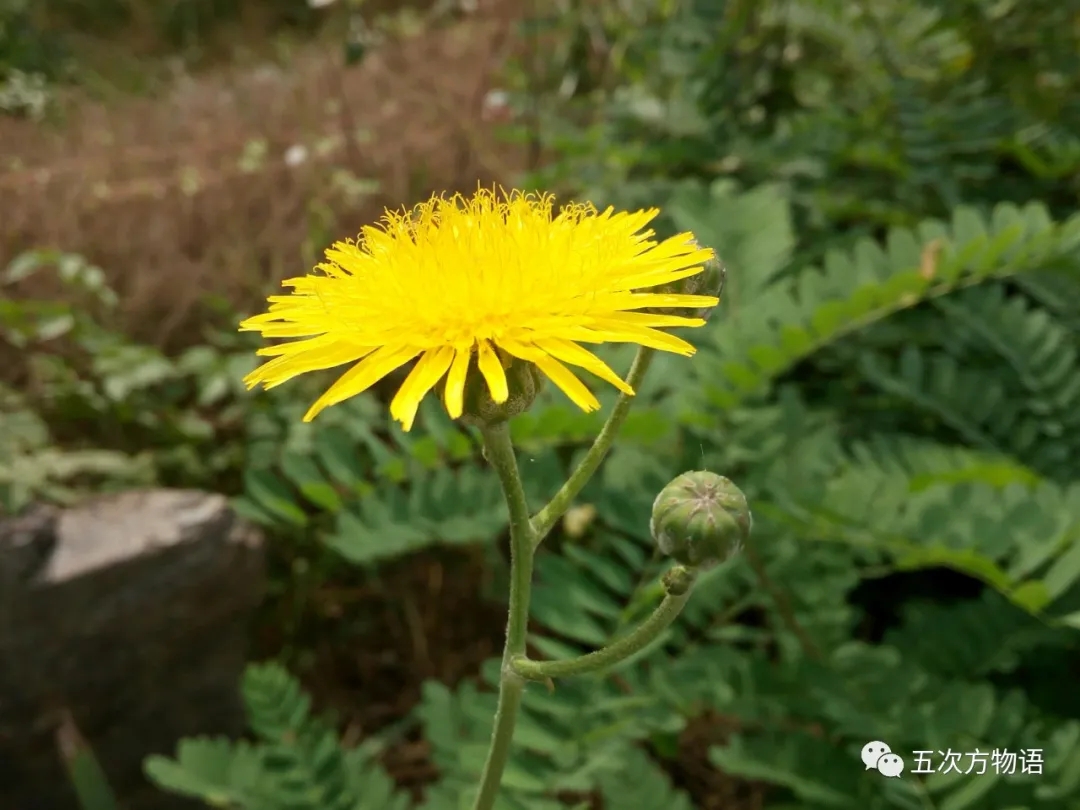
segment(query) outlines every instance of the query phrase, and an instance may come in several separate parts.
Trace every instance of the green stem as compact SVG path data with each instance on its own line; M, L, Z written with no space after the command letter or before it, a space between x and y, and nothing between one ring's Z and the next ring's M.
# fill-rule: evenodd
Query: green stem
M594 652L571 659L556 661L532 661L523 654L512 660L512 669L524 679L543 681L551 678L581 675L608 669L642 650L655 640L679 615L690 596L696 572L681 566L676 566L663 578L667 596L645 622L628 635Z
M512 668L511 661L525 654L534 550L534 534L507 421L481 428L487 458L497 472L508 507L510 522L510 585L508 622L494 726L488 753L473 810L489 810L493 808L510 751L518 711L522 700L525 682Z
M626 394L620 394L615 406L593 444L567 481L544 508L533 517L532 522L534 548L539 545L599 467L613 444L615 438L633 403L634 397ZM652 359L655 350L640 346L625 381L637 392Z

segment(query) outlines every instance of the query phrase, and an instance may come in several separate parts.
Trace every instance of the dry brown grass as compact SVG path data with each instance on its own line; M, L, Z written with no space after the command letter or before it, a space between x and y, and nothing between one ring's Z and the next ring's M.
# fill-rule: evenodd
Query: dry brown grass
M202 77L181 77L164 97L105 104L76 94L63 99L63 126L0 118L0 192L6 200L0 222L0 268L23 248L50 246L82 254L104 269L122 298L121 327L139 339L174 348L198 339L199 302L210 294L224 296L236 306L252 308L276 280L304 272L329 238L355 234L362 223L376 219L384 205L411 205L432 191L468 190L481 183L507 181L521 162L516 150L502 144L482 111L486 93L515 47L514 28L519 5L512 0L490 0L471 15L448 26L380 47L355 68L343 68L340 49L309 48L284 69L273 67L220 69ZM340 182L343 170L353 177L377 180L377 193L356 195ZM242 166L244 152L261 139L266 158L256 172ZM285 165L285 151L299 143L307 147L310 159L298 167Z

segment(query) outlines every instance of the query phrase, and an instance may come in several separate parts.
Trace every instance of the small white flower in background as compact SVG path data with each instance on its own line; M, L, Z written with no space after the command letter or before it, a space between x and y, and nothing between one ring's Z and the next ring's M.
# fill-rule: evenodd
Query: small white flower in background
M310 8L318 9L327 7L333 4L336 0L306 0Z
M306 162L309 155L307 147L302 144L294 144L287 149L284 155L284 161L287 166L292 167L298 166Z
M51 99L51 93L44 75L33 73L26 73L12 68L6 80L0 81L0 113L8 113L14 115L24 115L35 121L43 118Z
M511 118L511 112L509 103L510 97L507 91L497 88L489 91L484 98L482 110L482 120L505 122Z

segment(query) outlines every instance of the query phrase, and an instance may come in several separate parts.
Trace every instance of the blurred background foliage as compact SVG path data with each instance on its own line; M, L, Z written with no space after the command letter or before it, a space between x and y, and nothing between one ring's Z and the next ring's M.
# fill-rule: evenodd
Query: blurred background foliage
M682 470L706 467L734 478L752 499L756 534L749 553L711 572L665 639L615 674L529 691L501 808L1030 810L1080 808L1080 259L1080 9L1053 0L555 0L514 23L512 56L483 100L521 159L502 182L623 207L660 206L659 235L690 229L728 265L726 298L707 329L695 330L696 358L658 358L611 459L539 556L532 643L542 655L578 654L632 625L658 601L660 561L648 541L648 511L659 488ZM323 378L248 395L238 380L255 362L250 341L229 328L258 298L205 295L182 345L138 340L91 246L40 245L12 252L0 282L0 350L17 359L0 378L0 509L16 512L37 498L65 502L91 491L150 483L218 489L270 534L273 584L254 641L258 658L241 684L254 732L250 741L188 740L146 769L166 789L250 810L466 807L488 737L505 580L505 512L474 437L429 402L408 436L391 424L383 405L394 382L305 424L298 420ZM203 0L143 6L106 0L93 4L7 2L0 12L0 71L53 88L80 80L77 39L113 35L140 20L158 49L189 49L245 18L243 4ZM284 1L264 4L262 32L339 42L342 62L361 68L388 40L479 12L470 4L409 11L338 4L322 10ZM602 423L550 392L513 426L534 505L550 496ZM887 779L863 770L858 753L867 740L886 740L896 752L1042 751L1042 774L938 773ZM333 233L356 231L319 200L304 244L289 245L282 272L293 275ZM390 204L413 204L431 188L420 176ZM630 357L613 349L607 359L625 370Z

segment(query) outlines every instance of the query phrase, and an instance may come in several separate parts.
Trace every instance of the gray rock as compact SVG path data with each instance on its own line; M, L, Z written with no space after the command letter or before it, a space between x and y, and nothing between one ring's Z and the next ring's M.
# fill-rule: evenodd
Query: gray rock
M245 660L250 614L261 598L264 574L260 533L237 518L223 496L195 491L149 490L99 498L70 509L37 508L16 518L0 519L0 808L19 810L72 810L77 806L58 755L57 723L69 714L99 758L125 810L155 810L185 806L147 784L140 763L149 753L171 753L179 737L201 734L239 735L245 727L237 689Z

